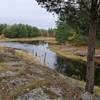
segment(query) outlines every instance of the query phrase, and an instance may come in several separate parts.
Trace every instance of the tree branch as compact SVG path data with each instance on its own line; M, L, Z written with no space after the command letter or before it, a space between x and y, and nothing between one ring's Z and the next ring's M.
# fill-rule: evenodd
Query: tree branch
M83 5L87 10L88 12L89 10L89 8L85 1L86 0L80 0Z

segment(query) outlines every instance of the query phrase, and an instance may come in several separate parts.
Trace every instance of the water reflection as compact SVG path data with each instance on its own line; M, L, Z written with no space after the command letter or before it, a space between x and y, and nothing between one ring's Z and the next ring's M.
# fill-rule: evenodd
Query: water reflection
M86 78L85 80L86 76L86 62L81 61L77 61L70 59L65 58L63 57L57 56L57 62L56 69L57 71L66 75L75 79L82 80L84 80L85 82ZM96 75L95 80L95 84L100 86L100 65L97 65L96 63L95 68L95 77Z
M29 53L34 56L35 56L39 59L40 63L44 64L53 69L55 69L56 57L56 53L53 52L48 49L48 44L42 43L36 43L32 44L34 43L30 44L21 43L11 42L0 42L0 45L3 46L9 47L17 49L20 49L25 51Z
M86 67L85 69L85 63L83 62L79 62L69 59L62 57L62 58L58 56L57 59L57 65L56 70L62 73L63 73L68 76L71 77L83 80L85 80L85 73L86 75L85 71Z

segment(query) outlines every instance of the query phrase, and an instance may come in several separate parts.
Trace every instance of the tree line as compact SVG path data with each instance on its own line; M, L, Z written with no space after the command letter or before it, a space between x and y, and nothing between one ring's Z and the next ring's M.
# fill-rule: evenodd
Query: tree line
M6 25L8 24L0 24L0 35L2 35L2 33L5 37L10 38L27 38L41 36L53 36L53 29L47 29L49 30L43 29L39 29L39 28L28 25L20 24Z

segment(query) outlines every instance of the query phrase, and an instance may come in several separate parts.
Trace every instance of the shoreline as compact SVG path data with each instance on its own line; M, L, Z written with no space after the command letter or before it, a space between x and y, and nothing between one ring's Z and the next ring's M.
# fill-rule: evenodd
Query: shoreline
M30 92L30 91L35 89L36 91L39 88L41 88L44 93L50 98L56 99L62 97L62 95L65 95L64 97L66 98L70 98L71 95L75 96L76 96L76 94L72 94L72 90L73 91L77 93L77 91L79 96L80 96L80 92L73 88L66 78L62 75L58 73L58 72L47 67L42 65L35 61L34 57L33 57L26 53L22 51L18 50L18 51L13 49L4 47L0 47L0 54L2 55L3 61L0 61L0 99L5 100L16 100L16 98L20 96ZM69 94L68 96L67 94L66 96L66 91ZM69 93L68 91L69 89ZM70 93L71 91L71 94Z
M56 42L55 38L49 37L35 37L33 38L11 38L13 39L10 38L0 39L0 42L28 42L26 43L30 42L29 43L40 41L51 44L57 44L57 40Z
M80 47L76 46L76 47L69 44L67 46L59 45L51 45L50 44L49 49L54 52L63 57L77 61L87 62L87 47L82 47L84 46ZM96 53L95 60L96 58L96 63L100 65L100 49L96 49Z
M77 92L79 97L84 90L85 82L65 76L61 74L56 71L49 68L44 65L41 65L37 59L32 56L29 54L21 50L17 50L9 48L4 47L0 47L1 53L3 52L8 54L11 53L13 59L13 56L20 58L21 62L21 65L19 62L18 66L14 61L14 66L13 64L8 62L9 63L9 67L7 64L8 63L0 63L0 73L5 73L5 71L17 72L18 74L15 79L12 77L8 77L7 81L13 81L17 79L17 78L19 79L21 78L26 80L30 83L25 83L25 85L18 85L17 87L15 86L16 89L12 90L8 89L10 92L5 95L5 91L2 95L5 98L1 100L13 100L12 98L15 98L19 96L29 92L30 91L35 88L39 88L41 87L45 92L46 90L47 95L51 97L49 98L55 97L53 98L57 98L58 95L59 97L59 92L58 94L56 90L52 91L51 88L52 87L55 89L61 89L60 91L66 98L66 94L63 93L67 92L69 93L68 94L68 99L71 94L69 92L75 91L73 92L75 93L73 97L76 96L77 96ZM74 50L74 47L69 44L67 46L70 48L65 48L65 46L59 45L58 45L52 44L54 45L50 45L49 49L57 53L58 55L66 57L70 59L72 59L72 58L77 61L80 60L86 62L86 58L83 56L74 55L72 52L79 50L81 49L79 48ZM95 90L94 95L96 95L100 96L100 88L99 86L95 86ZM77 91L77 87L81 90L79 93L79 90ZM6 88L5 86L2 82L2 86L4 85L3 89L4 88ZM1 91L0 93L3 93L3 92L2 88ZM59 87L53 87L54 86L58 85L57 86ZM2 80L0 77L0 83L1 81ZM52 42L52 39L49 41ZM6 81L6 77L4 80ZM7 96L9 96L9 99L8 98ZM28 76L29 80L27 78ZM28 74L29 76L26 75ZM28 92L27 90L28 87ZM86 49L85 47L84 49ZM18 69L18 73L17 71ZM44 87L45 85L45 89ZM49 87L50 85L51 87ZM1 94L0 97L1 98ZM9 55L8 56L9 58ZM49 88L49 91L48 89Z
M37 73L36 75L36 79L34 80L34 82L36 81L37 82L41 81L39 80L40 75L42 75L42 78L43 78L43 76L46 78L47 82L45 83L45 85L47 85L48 86L49 84L52 84L53 85L55 84L55 81L57 84L61 84L58 82L62 80L62 82L61 83L62 83L62 85L60 85L60 88L63 88L64 89L66 87L68 89L72 88L72 87L78 87L81 88L83 90L85 89L83 88L85 84L85 82L82 81L79 81L80 80L72 79L72 78L63 75L54 70L53 70L43 65L40 64L34 59L34 57L21 50L15 50L15 52L13 51L14 49L11 49L12 48L0 47L1 49L6 51L7 50L8 53L10 53L11 52L12 53L12 51L15 56L17 56L18 58L21 58L22 62L24 61L26 68L28 68L25 72L23 72L25 70L23 69L24 67L21 66L24 66L23 62L22 65L20 65L20 68L21 68L22 72L20 71L21 74L23 72L26 75L27 73L26 73L28 70L31 70L33 68L33 69L38 71L38 73L35 71L35 73L32 74L35 75L35 73ZM20 93L21 91L20 92L17 91L16 92L14 92L14 94L11 92L11 94L8 93L8 95L12 96L11 95L19 95L19 94L23 94L24 90L23 88L25 88L26 86L25 87L23 86L23 88L20 87L19 85L18 88L19 89L19 87L20 87L20 89L22 89L23 92L22 93ZM96 95L100 95L100 87L97 87L97 86L95 87L95 93ZM10 70L10 68L9 68L6 66L6 63L4 63L5 65L1 65L1 63L0 63L0 68L2 68L2 66L5 66L4 68L6 68L7 67L7 69L3 69L5 71L5 70ZM31 83L29 85L27 85L27 88L28 86L30 87L30 91L33 86L34 85L35 88L35 85ZM13 67L10 67L14 69L11 69L11 70L16 70ZM14 66L16 66L15 68L18 68L19 69L19 67L16 66L15 64ZM43 82L43 84L44 84L44 81L42 81L40 83ZM1 72L1 69L0 69L0 72ZM16 94L16 92L19 92ZM28 73L30 73L29 71ZM51 75L50 73L52 73ZM37 75L39 75L38 77ZM45 74L46 76L44 76ZM46 77L48 77L48 79ZM50 79L49 81L48 79ZM52 80L51 82L50 80ZM37 85L36 87L38 87ZM10 100L12 100L11 98ZM0 51L1 54L1 51ZM31 67L34 66L34 67ZM32 80L34 79L31 80L33 82ZM50 82L50 83L47 83ZM35 66L37 66L35 67ZM31 85L31 87L30 86ZM64 87L63 86L64 85ZM2 51L3 52L3 51ZM22 68L21 67L22 67ZM29 68L30 68L30 69ZM38 69L38 70L37 69ZM42 72L41 72L42 71ZM43 74L43 75L42 74ZM47 74L47 75L46 74ZM56 80L55 80L56 79ZM59 80L59 81L58 81ZM36 83L37 84L37 83ZM71 83L71 84L70 84ZM48 85L47 84L48 84ZM44 86L44 85L43 85ZM50 92L50 91L49 91ZM82 92L82 91L81 91ZM54 95L54 94L53 94ZM6 100L6 99L5 99Z

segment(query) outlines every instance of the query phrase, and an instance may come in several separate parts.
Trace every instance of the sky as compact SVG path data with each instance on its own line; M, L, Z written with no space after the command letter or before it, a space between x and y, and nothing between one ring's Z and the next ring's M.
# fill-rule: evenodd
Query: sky
M15 24L15 23L19 24L17 23L27 24L38 27L39 28L41 28L46 29L55 27L55 21L57 20L57 16L52 14L52 13L47 12L46 9L40 7L35 0L0 0L0 23Z

